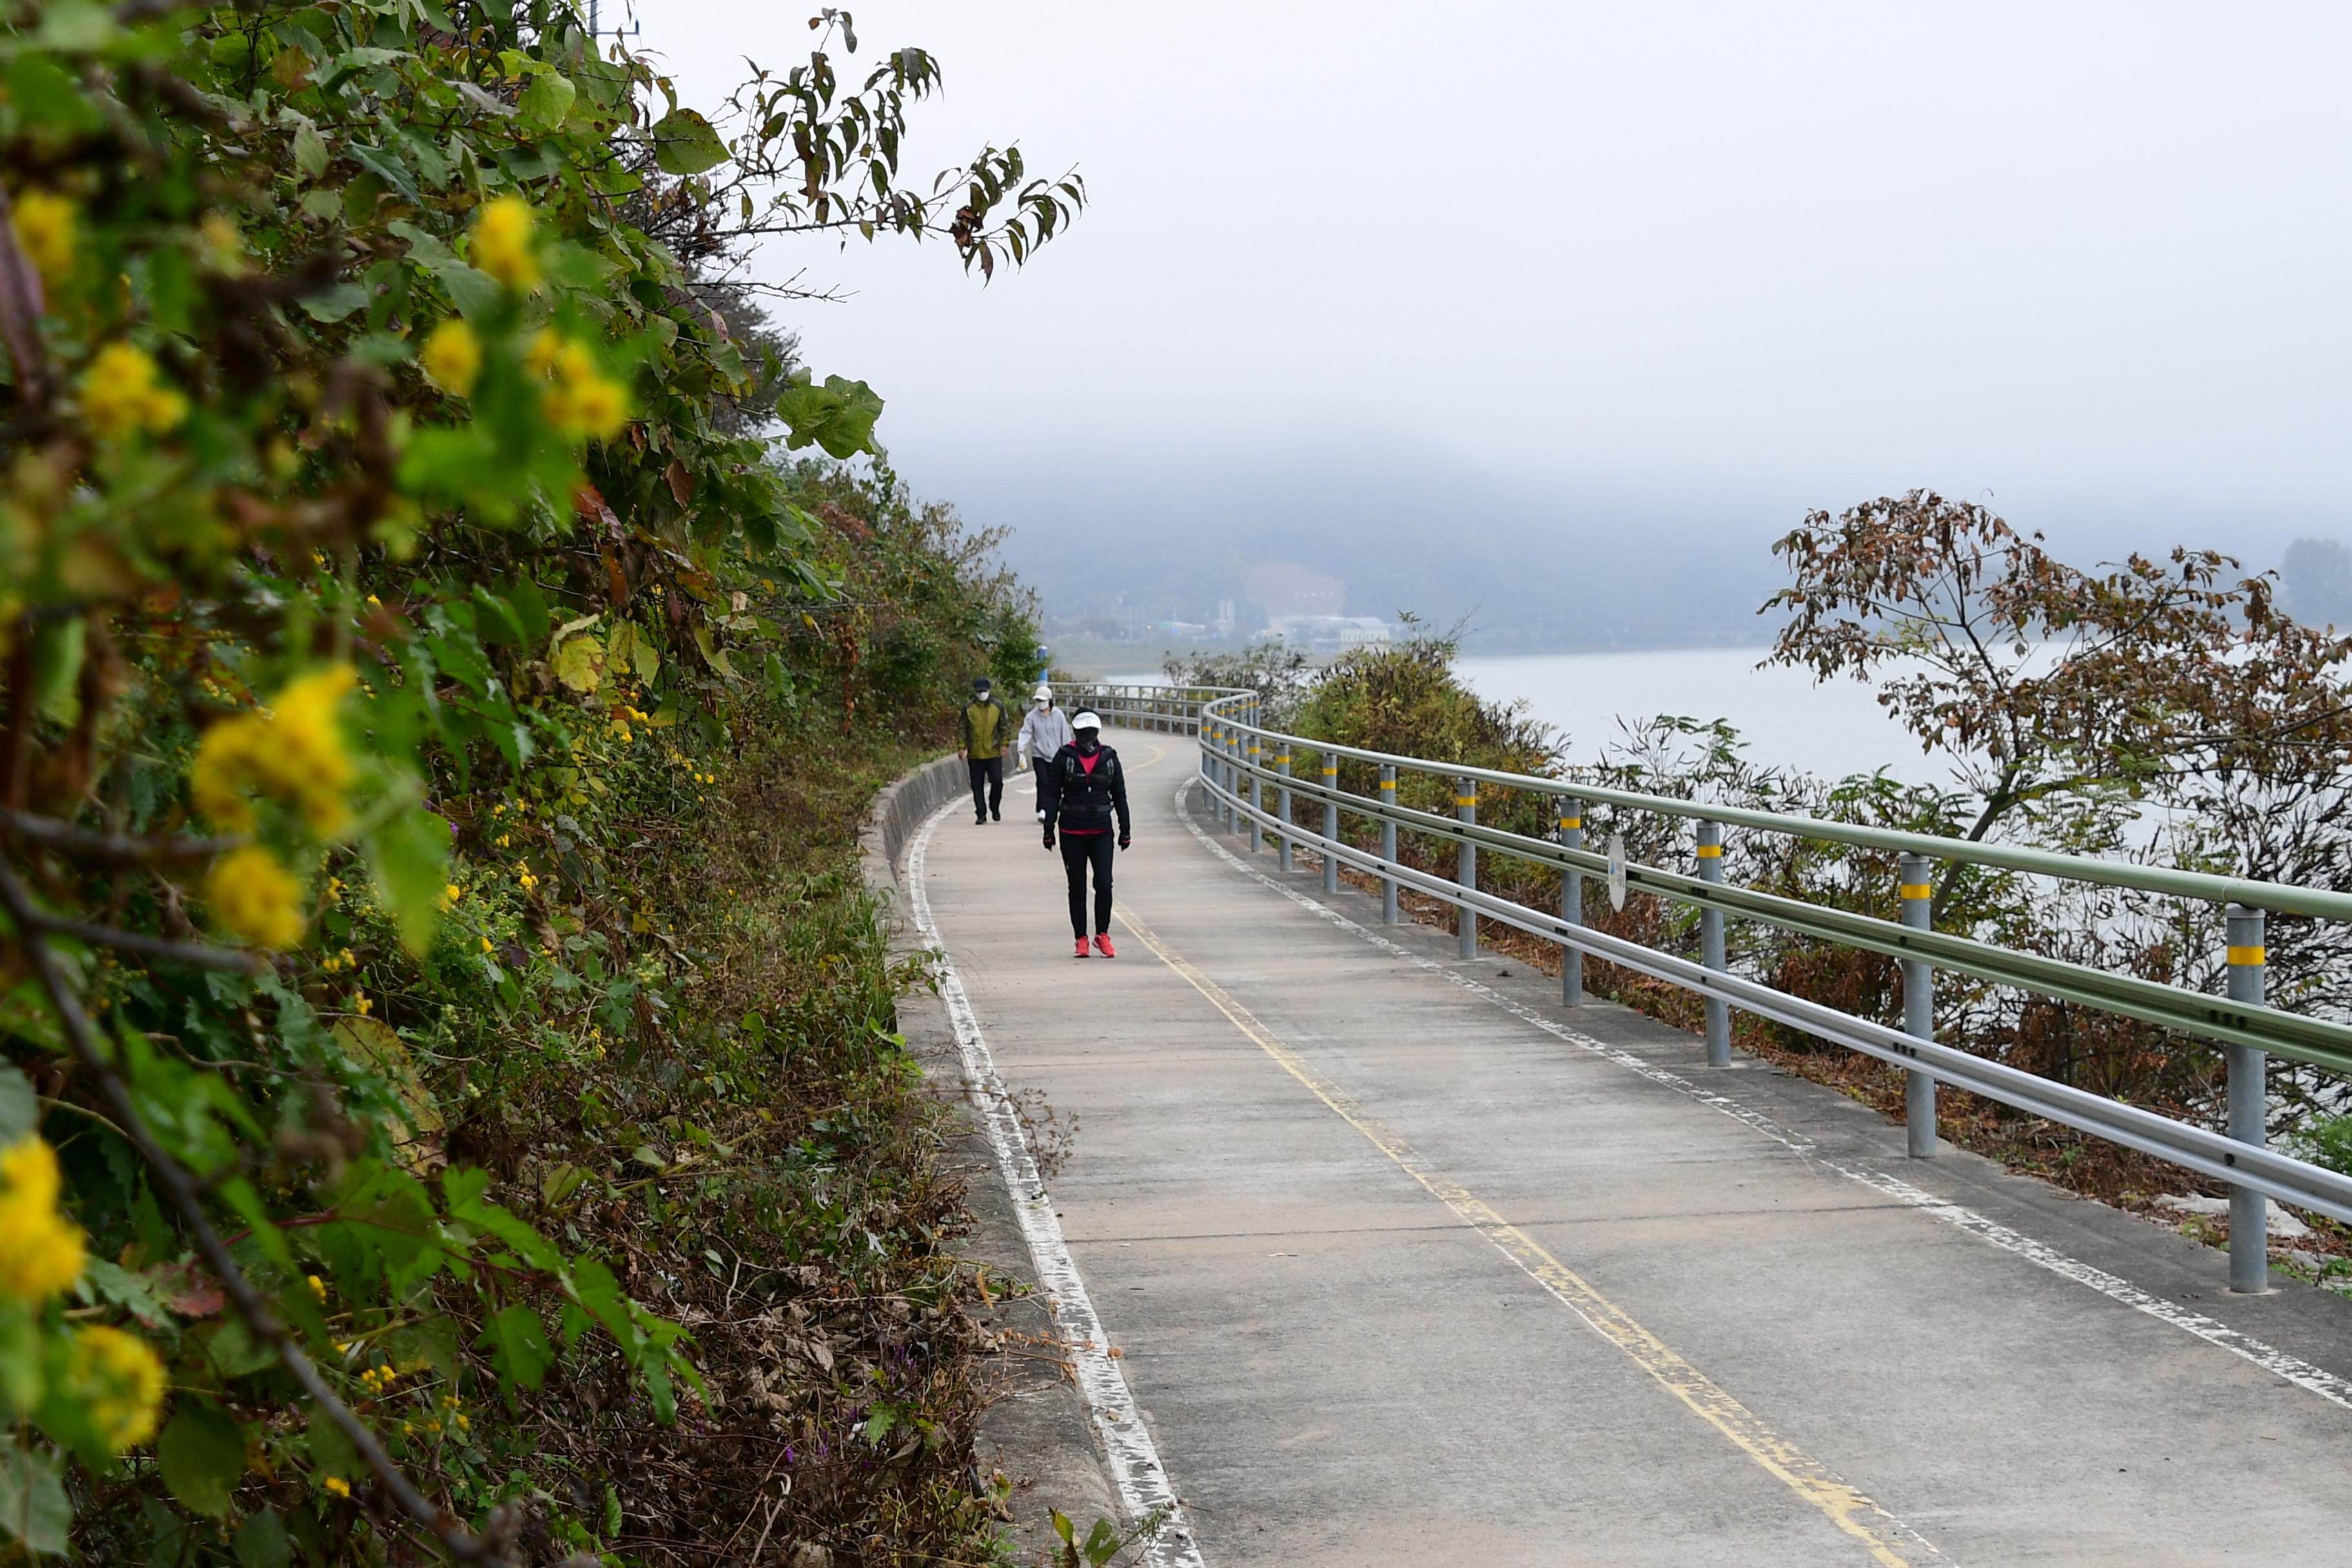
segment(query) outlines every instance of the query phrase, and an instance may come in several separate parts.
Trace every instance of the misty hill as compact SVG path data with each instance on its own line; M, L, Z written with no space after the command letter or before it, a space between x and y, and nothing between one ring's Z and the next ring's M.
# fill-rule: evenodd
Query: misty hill
M1283 563L1340 580L1346 615L1393 617L1402 609L1444 625L1468 618L1467 647L1487 652L1753 644L1769 635L1755 611L1783 580L1768 545L1801 513L1769 518L1633 507L1607 497L1545 495L1486 481L1449 465L1381 461L1376 454L1303 451L1181 467L1068 473L1015 497L985 481L958 480L965 511L975 522L1012 524L1006 560L1043 595L1049 619L1103 616L1125 624L1213 620L1220 600L1248 601L1253 569Z
M1145 635L1157 622L1213 622L1221 601L1232 600L1246 623L1251 587L1284 581L1307 598L1288 611L1392 617L1402 609L1444 626L1467 617L1466 649L1475 653L1761 645L1779 626L1756 612L1786 580L1769 547L1816 505L1837 509L1931 479L1891 473L1816 495L1783 479L1736 485L1667 473L1637 487L1513 480L1433 449L1393 441L1329 439L1322 444L1192 451L1176 459L1092 452L1054 465L963 466L927 473L975 524L1008 526L1007 562L1043 595L1049 623L1094 617ZM2233 503L2136 505L2124 498L2002 495L1981 492L2020 528L2043 530L2064 558L2089 566L2137 550L2160 556L2178 544L2223 549L2255 571L2284 562L2288 607L2304 617L2352 625L2352 559L2336 544L2310 540L2289 555L2289 542L2334 521L2295 508L2265 511ZM1301 573L1265 569L1291 566L1345 585L1336 605Z

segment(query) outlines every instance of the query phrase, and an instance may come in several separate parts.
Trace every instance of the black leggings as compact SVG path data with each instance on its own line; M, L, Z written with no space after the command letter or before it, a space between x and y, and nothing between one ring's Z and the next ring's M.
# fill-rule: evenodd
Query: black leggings
M1068 882L1069 910L1074 933L1083 942L1090 933L1087 922L1087 869L1091 862L1094 881L1093 930L1097 934L1108 932L1112 905L1114 837L1108 831L1089 834L1061 834L1059 841Z
M1031 771L1035 784L1037 808L1041 819L1054 810L1058 788L1058 777L1049 759L1032 756L1029 760Z

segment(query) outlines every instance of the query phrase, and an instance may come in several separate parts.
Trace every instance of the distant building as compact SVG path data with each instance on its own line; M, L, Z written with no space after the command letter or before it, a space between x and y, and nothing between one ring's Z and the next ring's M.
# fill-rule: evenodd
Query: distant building
M1330 615L1294 615L1276 617L1269 622L1269 632L1282 640L1312 653L1334 654L1362 646L1385 646L1391 639L1391 628L1385 621L1373 617Z

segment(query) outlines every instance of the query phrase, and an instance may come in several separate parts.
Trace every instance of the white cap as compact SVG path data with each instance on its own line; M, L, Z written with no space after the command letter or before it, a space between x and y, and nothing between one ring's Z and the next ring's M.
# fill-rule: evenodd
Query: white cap
M1098 715L1090 710L1081 710L1072 717L1071 721L1074 730L1094 729L1100 730L1102 722Z
M1051 700L1053 694L1052 689L1049 684L1040 682L1033 692L1033 699L1041 701Z

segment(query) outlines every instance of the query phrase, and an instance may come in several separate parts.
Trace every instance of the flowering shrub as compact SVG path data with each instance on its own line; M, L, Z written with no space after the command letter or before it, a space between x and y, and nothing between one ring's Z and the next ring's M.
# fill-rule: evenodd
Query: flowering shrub
M708 1394L686 1329L634 1300L572 1203L635 1193L625 1167L480 1160L467 1108L507 1087L512 1042L583 1063L675 1046L694 961L636 889L620 832L701 806L751 703L789 714L836 676L845 723L856 710L857 655L891 603L845 595L876 531L845 531L826 478L773 457L751 398L770 398L793 447L866 452L881 403L859 383L793 377L698 268L751 234L939 232L979 271L1027 255L1076 209L1076 185L1022 180L1018 154L991 150L943 197L914 198L896 186L901 113L938 76L912 48L851 85L828 58L848 19L826 14L810 65L748 89L732 142L637 60L604 58L566 11L268 3L232 9L24 3L0 14L0 1542L114 1561L382 1561L409 1533L470 1562L605 1544L623 1528L618 1500L554 1499L531 1479L529 1444L477 1429L466 1405L521 1405L564 1367L664 1423ZM947 562L943 596L971 604L961 647L1033 642L1010 589ZM587 1093L582 1125L614 1137L620 1118ZM943 643L901 673L919 686L949 653Z

